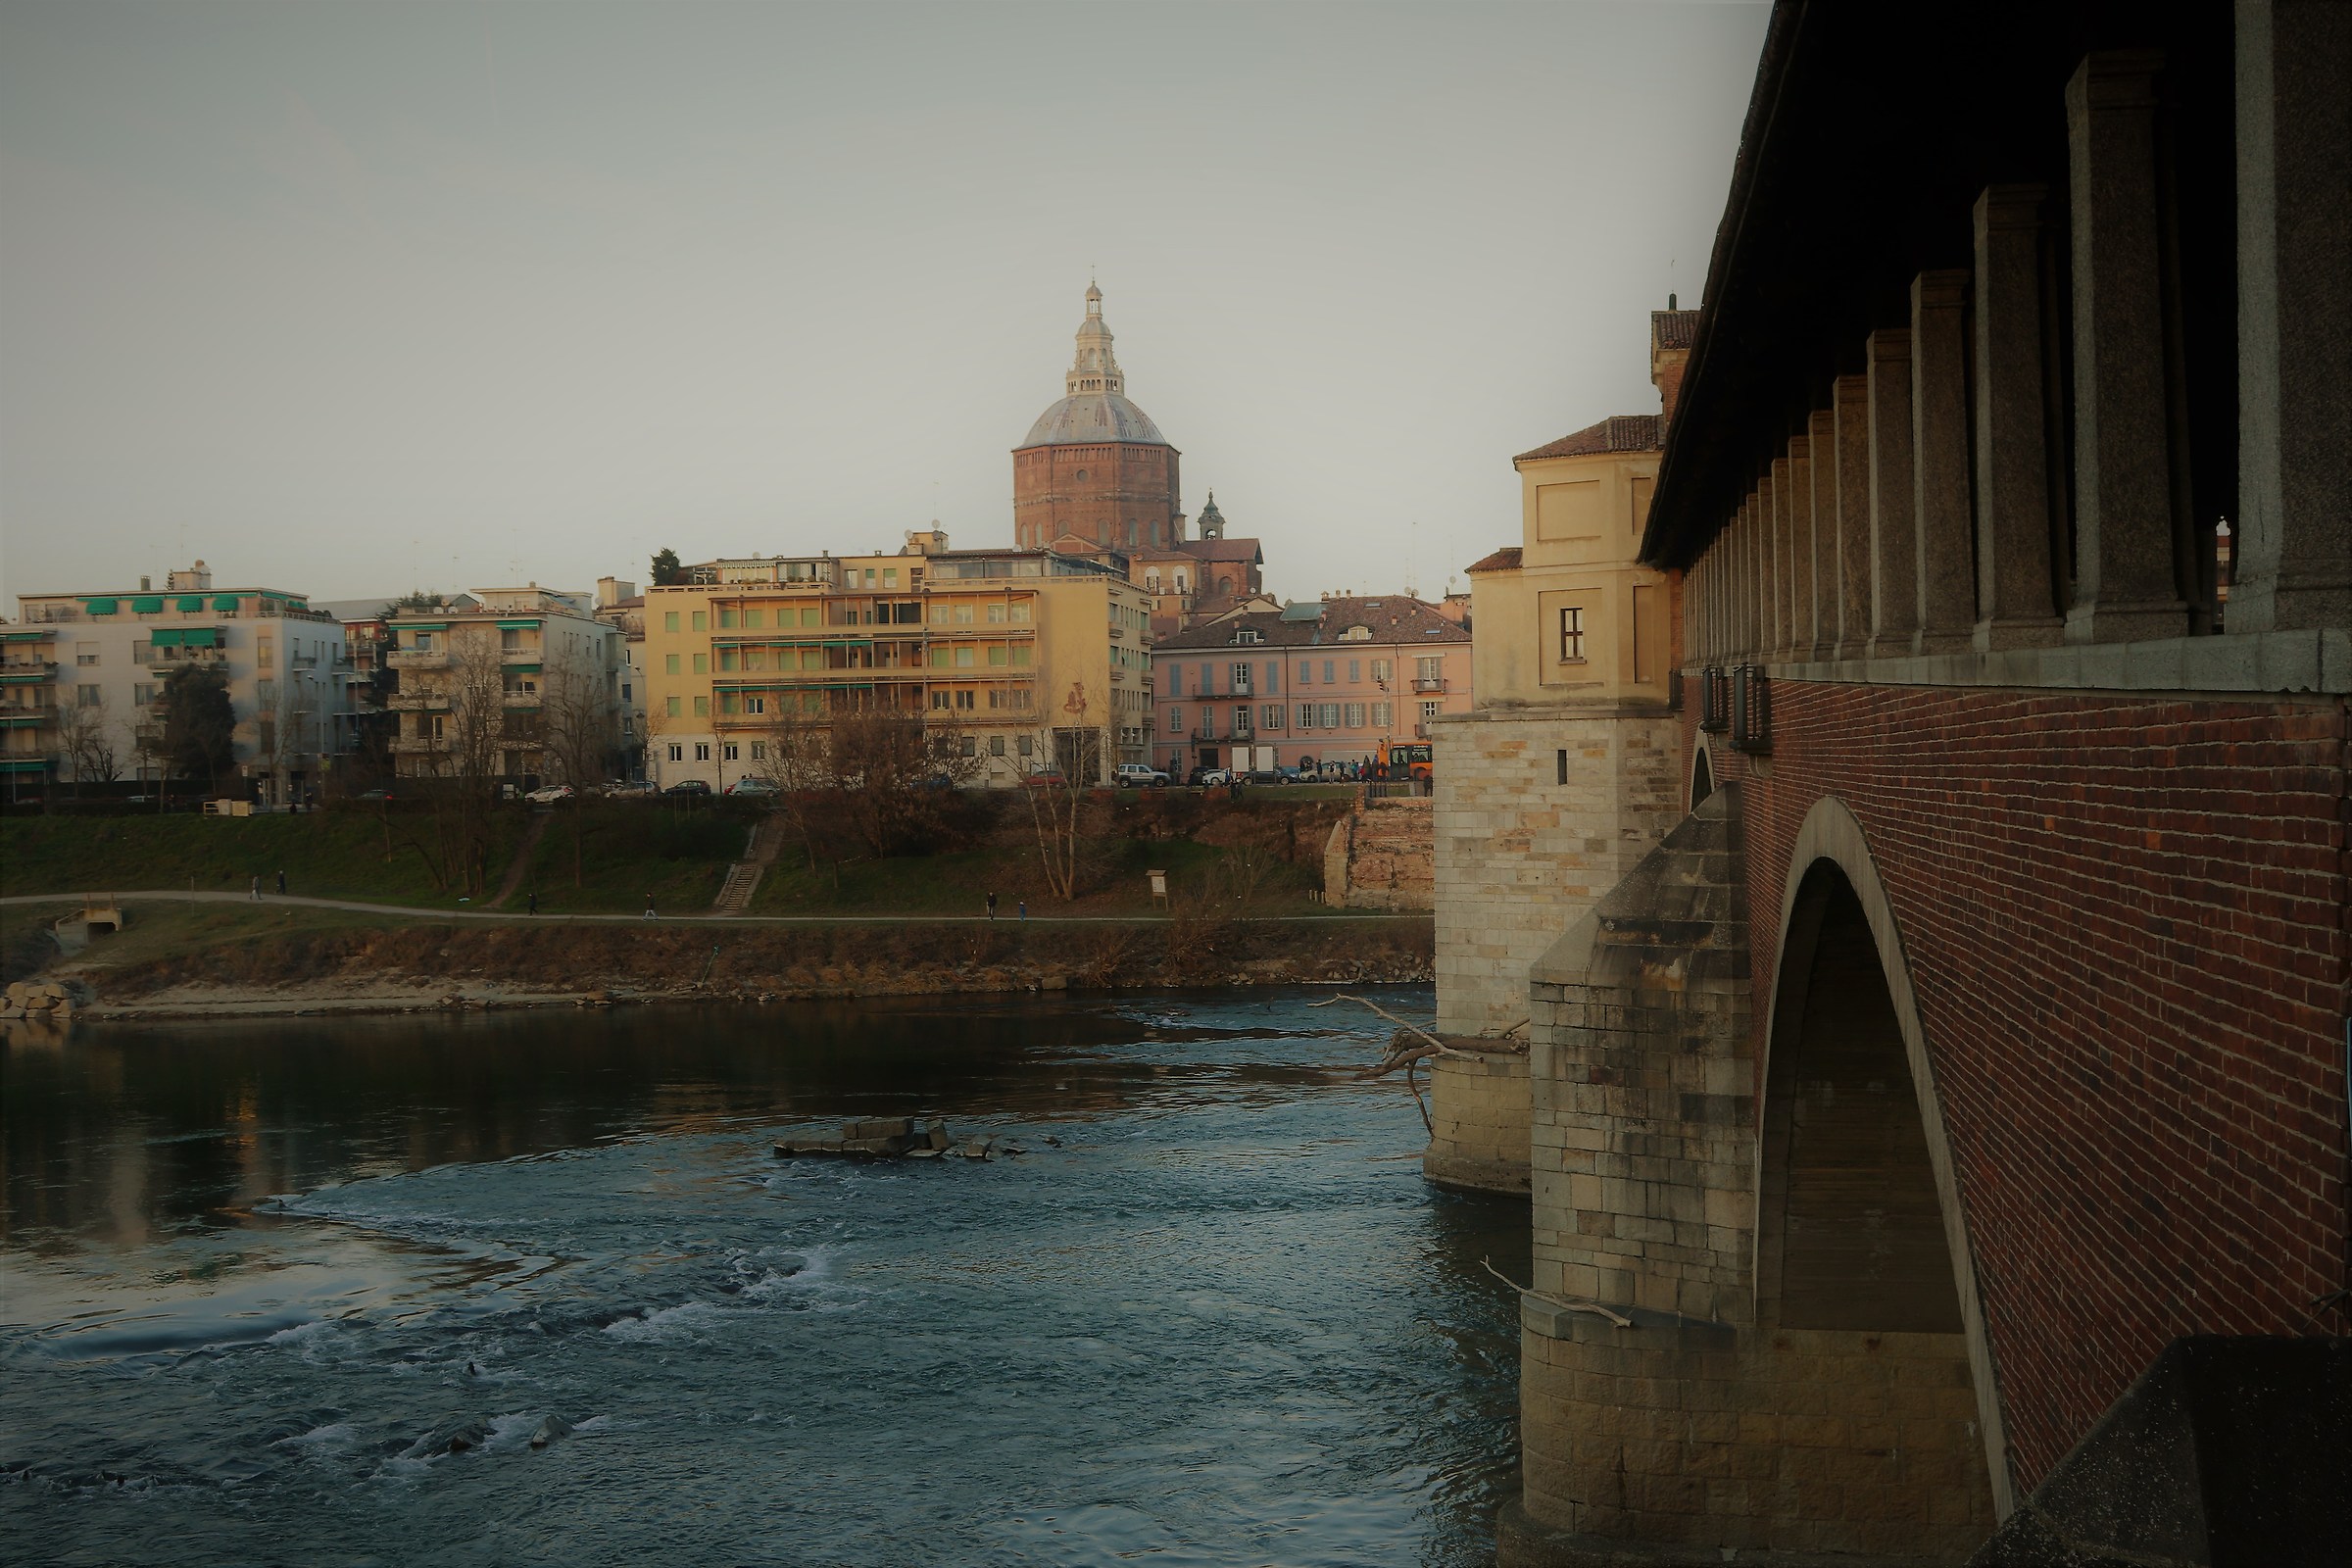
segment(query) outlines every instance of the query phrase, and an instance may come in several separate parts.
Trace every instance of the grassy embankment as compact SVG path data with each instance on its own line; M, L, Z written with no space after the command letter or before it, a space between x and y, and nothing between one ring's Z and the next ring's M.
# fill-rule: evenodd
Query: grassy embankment
M290 894L408 906L423 911L478 907L503 885L525 846L530 858L506 907L520 914L534 891L542 913L637 911L650 897L664 915L708 910L730 862L744 855L757 812L729 805L588 801L547 812L534 842L532 812L511 807L495 816L487 889L470 896L435 883L428 854L432 820L416 809L350 808L295 816L20 817L0 820L0 865L8 893L95 893L175 889L241 894L257 873L270 892L282 868ZM786 845L760 885L750 913L769 916L979 914L993 890L1006 918L1026 900L1032 914L1152 915L1148 870L1166 869L1177 904L1218 904L1250 915L1320 913L1321 852L1333 821L1347 809L1346 792L1265 789L1239 803L1184 791L1120 792L1091 802L1084 824L1079 897L1065 903L1049 890L1026 803L1016 796L972 797L946 842L932 853L876 858L848 846Z

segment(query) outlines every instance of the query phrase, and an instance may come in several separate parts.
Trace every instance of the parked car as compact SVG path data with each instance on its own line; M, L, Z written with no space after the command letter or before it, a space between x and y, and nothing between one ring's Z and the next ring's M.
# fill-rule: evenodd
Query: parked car
M1233 773L1229 768L1195 767L1188 777L1188 784L1202 787L1221 787L1232 783Z
M1252 784L1286 785L1292 782L1290 771L1280 768L1253 769L1243 775L1246 782Z
M1120 763L1114 770L1114 783L1122 787L1167 787L1170 783L1169 773L1143 763Z
M730 797L745 798L772 798L781 793L775 785L764 779L747 773L726 789L725 794Z
M610 797L627 797L653 792L650 782L640 781L635 782L614 780L607 782L598 787L597 793Z
M575 792L569 784L552 784L528 791L523 798L527 803L537 805L555 805L573 798Z
M1037 789L1065 787L1069 781L1058 768L1045 766L1036 769L1022 777L1022 787Z
M677 797L709 797L714 793L709 782L698 779L684 779L665 788L662 792L664 796Z
M366 791L355 798L361 802L373 803L385 803L395 799L393 792L386 788L379 787Z

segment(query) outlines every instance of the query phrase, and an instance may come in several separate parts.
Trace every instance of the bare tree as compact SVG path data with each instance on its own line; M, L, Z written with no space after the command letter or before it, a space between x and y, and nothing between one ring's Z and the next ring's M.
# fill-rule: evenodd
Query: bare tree
M511 740L502 661L496 642L478 634L453 640L449 662L433 693L448 705L440 713L419 715L424 722L439 721L438 745L421 754L428 770L419 779L432 808L433 846L412 841L439 884L478 894L485 886L492 812L501 757Z
M1040 724L1035 733L1042 760L1038 771L1022 781L1049 888L1065 902L1075 898L1081 874L1081 814L1087 793L1101 778L1104 754L1102 730L1087 723L1093 705L1083 683L1074 681L1056 703L1050 692L1035 689L1030 705Z
M120 775L121 765L117 733L102 693L94 703L66 705L60 709L59 742L61 753L73 770L76 794L85 784L110 784Z
M604 779L618 751L615 706L608 682L593 671L565 665L542 680L540 730L548 770L582 794ZM568 813L573 849L575 887L584 884L584 839L592 829L582 803L576 800Z

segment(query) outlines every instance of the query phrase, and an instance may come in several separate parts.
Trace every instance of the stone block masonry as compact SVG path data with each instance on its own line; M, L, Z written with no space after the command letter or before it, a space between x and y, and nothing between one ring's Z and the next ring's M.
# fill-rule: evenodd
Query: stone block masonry
M1431 1108L1434 1132L1423 1159L1424 1176L1441 1185L1522 1195L1529 1191L1530 1107L1527 1055L1514 1052L1479 1052L1472 1055L1441 1057L1431 1060ZM1470 1043L1458 1038L1448 1043L1463 1048Z
M1336 823L1326 846L1325 884L1327 902L1341 906L1404 912L1430 910L1433 898L1432 813L1429 798L1400 797L1360 800L1352 813Z
M1527 1017L1527 967L1578 917L1626 874L1683 815L1685 800L1678 718L1660 708L1592 706L1514 710L1491 709L1440 719L1432 727L1436 751L1434 819L1439 1033L1469 1035L1498 1032Z

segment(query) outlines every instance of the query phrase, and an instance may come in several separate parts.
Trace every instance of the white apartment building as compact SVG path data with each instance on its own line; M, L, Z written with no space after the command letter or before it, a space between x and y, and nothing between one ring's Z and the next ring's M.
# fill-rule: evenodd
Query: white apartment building
M7 770L85 784L162 777L163 688L172 671L194 663L223 673L235 718L234 759L264 804L285 804L313 790L333 757L348 749L352 668L342 624L298 594L270 588L216 588L205 562L170 572L160 592L143 576L136 590L20 595L21 623L0 630L0 717Z
M400 726L390 745L397 774L404 777L480 776L529 789L550 778L582 786L599 783L621 764L623 631L599 618L589 596L532 586L477 590L431 609L408 609L388 618L388 662L395 684L388 703Z

